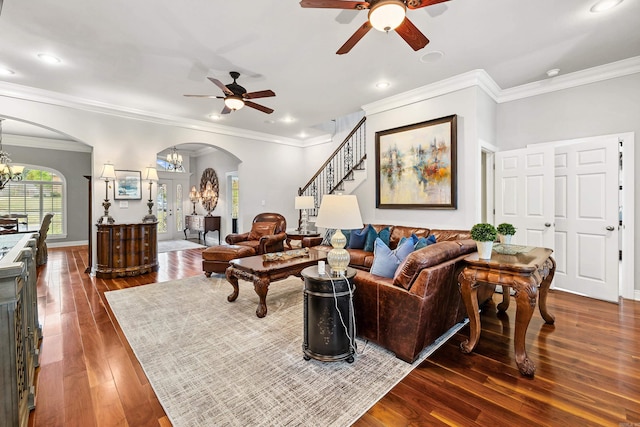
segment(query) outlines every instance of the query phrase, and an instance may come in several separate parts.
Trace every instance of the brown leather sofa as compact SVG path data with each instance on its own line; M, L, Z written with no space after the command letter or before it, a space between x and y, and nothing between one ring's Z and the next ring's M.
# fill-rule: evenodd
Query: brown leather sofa
M461 322L467 315L459 290L457 276L464 266L463 258L477 250L468 230L435 230L391 225L390 247L394 250L402 236L435 234L436 243L411 253L399 268L394 278L386 278L370 274L369 270L373 260L373 253L355 249L348 249L352 255L351 266L359 269L355 278L354 306L357 335L373 342L395 353L397 357L410 363L416 359L420 352L457 323ZM485 302L491 294L490 289L479 294L479 302ZM387 225L374 225L375 230L380 230ZM306 245L314 242L302 242Z

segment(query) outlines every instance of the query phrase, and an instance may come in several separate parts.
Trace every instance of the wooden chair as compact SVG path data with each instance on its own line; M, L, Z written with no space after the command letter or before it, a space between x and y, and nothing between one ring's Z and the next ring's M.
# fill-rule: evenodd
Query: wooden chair
M46 243L46 239L53 215L52 213L47 213L44 217L39 231L39 235L37 244L36 263L38 266L46 264L48 259L48 251Z

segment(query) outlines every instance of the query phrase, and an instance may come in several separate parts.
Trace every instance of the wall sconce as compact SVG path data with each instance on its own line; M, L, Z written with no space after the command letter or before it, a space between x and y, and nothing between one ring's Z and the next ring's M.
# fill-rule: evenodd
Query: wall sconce
M191 215L197 215L196 208L196 203L200 200L201 196L199 191L197 191L196 187L194 186L193 185L189 194L189 199L193 205L193 211Z
M152 197L152 182L159 180L156 168L150 166L145 168L143 179L148 180L149 182L149 199L147 204L148 208L148 214L143 218L143 222L147 223L148 222L156 222L157 220L156 216L152 212L153 205L154 205Z
M111 205L108 195L109 182L110 180L114 181L116 177L115 172L114 165L105 162L100 178L105 181L105 198L102 204L104 209L104 213L102 217L98 220L98 224L106 223L108 224L112 224L116 221L109 215L109 209Z

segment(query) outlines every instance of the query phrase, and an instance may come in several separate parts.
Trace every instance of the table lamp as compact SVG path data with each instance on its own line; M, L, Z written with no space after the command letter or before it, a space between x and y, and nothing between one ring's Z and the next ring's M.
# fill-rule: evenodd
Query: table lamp
M331 244L333 248L327 255L327 262L331 268L333 275L338 276L345 273L350 260L350 254L343 248L346 244L346 238L340 229L358 229L363 227L363 222L361 216L357 199L355 195L334 195L328 194L323 196L316 221L316 226L329 229L336 229L331 239Z
M308 209L315 209L315 201L313 196L295 196L295 209L301 211L301 217L299 226L298 230L305 234L308 232Z

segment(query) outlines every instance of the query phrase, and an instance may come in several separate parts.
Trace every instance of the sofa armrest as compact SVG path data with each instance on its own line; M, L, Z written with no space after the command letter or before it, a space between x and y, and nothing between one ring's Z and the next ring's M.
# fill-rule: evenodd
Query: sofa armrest
M228 244L233 245L239 242L245 241L248 240L249 232L245 233L239 234L230 234L226 236L225 240Z
M283 242L287 236L285 232L283 232L273 235L267 235L260 238L260 254L268 253L268 247L278 243L279 242Z
M323 237L319 236L320 237L303 237L301 246L304 247L312 247L316 246L321 245L322 241L323 241Z

